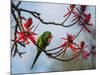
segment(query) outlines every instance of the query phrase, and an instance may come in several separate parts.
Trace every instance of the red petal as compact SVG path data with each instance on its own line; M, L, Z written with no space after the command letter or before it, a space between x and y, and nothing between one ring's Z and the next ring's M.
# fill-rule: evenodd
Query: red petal
M92 32L83 24L84 28L90 33Z
M24 27L27 29L29 29L33 22L32 23L32 18L28 18L28 20L24 23Z
M77 16L72 20L72 22L79 19L81 17Z
M64 47L68 44L67 43L68 42L63 43L60 47Z
M88 56L89 56L89 52L88 52L84 50L84 53Z
M33 36L29 36L30 41L31 40L33 44L36 43L35 38Z
M60 39L67 40L67 38L66 38L62 38Z
M91 18L91 14L89 13L90 14L85 14L85 17L83 23L89 23L89 22Z
M64 51L63 55L65 55L67 48L67 46L64 47Z
M85 46L85 42L83 41L81 41L80 46L80 48L83 48Z
M62 17L65 17L69 15L71 13L69 12L67 13Z
M82 52L82 56L86 61L89 55L89 53L87 51L83 50Z
M87 55L83 53L83 56L86 61L88 57Z
M73 4L72 5L71 3L70 8L72 11L75 7L75 5Z
M70 47L75 53L77 49L72 45L70 45Z
M81 11L84 12L85 12L87 6L85 5L81 5Z

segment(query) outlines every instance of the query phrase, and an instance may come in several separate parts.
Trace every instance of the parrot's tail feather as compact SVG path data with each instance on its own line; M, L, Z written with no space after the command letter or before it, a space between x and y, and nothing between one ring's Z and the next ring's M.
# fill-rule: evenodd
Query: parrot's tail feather
M31 67L31 70L33 68L35 64L41 53L42 52L37 52L37 54Z

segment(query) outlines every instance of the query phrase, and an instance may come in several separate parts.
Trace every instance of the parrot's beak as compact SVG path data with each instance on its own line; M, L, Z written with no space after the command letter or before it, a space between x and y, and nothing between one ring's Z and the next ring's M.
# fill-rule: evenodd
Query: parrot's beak
M50 38L54 37L52 36L51 34Z
M48 43L50 43L53 36L51 35L48 41Z

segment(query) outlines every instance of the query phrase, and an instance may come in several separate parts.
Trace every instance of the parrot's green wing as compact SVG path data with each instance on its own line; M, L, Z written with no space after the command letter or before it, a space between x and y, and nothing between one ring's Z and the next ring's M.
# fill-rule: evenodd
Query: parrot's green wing
M33 63L31 67L31 70L39 57L42 51L42 49L45 50L46 46L50 44L48 44L49 36L51 36L51 32L45 31L47 32L45 32L40 36L38 37L37 44L38 45L37 48L37 53ZM38 48L38 46L39 46L39 47Z
M40 49L42 46L43 45L42 38L43 37L39 36L37 41L37 45L40 46L36 48L38 49L36 50L41 51Z

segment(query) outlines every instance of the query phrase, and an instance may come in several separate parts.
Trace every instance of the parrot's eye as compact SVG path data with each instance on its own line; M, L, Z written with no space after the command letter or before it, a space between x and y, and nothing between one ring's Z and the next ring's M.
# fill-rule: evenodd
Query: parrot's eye
M51 35L48 35L48 37L51 37Z

